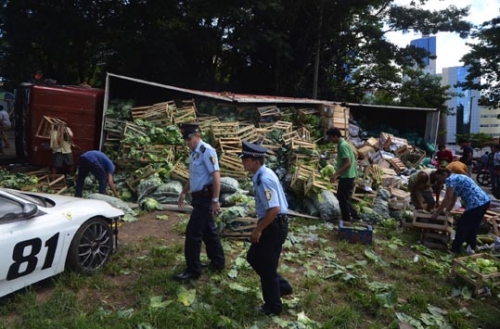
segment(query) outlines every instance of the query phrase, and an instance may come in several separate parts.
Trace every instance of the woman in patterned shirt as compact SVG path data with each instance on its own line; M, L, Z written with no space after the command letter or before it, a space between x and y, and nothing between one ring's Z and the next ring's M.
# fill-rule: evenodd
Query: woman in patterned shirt
M459 254L462 250L462 245L464 241L468 244L467 252L473 253L476 246L476 239L478 230L485 214L490 205L491 199L471 178L465 175L454 174L448 169L439 169L435 172L437 183L446 184L446 193L443 201L431 218L436 219L439 214L446 208L449 212L454 205L458 196L465 204L465 210L461 217L456 221L456 235L452 245L451 252Z

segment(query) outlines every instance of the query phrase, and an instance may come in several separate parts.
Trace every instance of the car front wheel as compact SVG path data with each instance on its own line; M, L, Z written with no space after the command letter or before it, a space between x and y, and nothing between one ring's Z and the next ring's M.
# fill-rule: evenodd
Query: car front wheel
M67 264L68 268L79 273L90 275L95 273L107 263L112 253L113 249L112 243L113 239L111 225L104 218L92 218L83 224L79 229L73 239L67 257Z

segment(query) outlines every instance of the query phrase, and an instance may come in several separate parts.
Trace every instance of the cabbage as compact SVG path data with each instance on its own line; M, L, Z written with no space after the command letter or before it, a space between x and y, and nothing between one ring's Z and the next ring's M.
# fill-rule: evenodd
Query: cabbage
M485 268L489 267L493 265L491 261L487 259L479 258L478 259L477 257L476 262L481 268Z
M124 191L121 191L120 195L120 199L125 200L123 201L128 201L132 198L132 194L131 192L127 190L122 190Z
M160 210L162 210L161 204L156 200L148 197L149 198L144 198L140 203L140 205L141 209L149 211Z
M333 165L329 164L322 168L320 172L322 177L327 178L331 177L335 172L335 167Z

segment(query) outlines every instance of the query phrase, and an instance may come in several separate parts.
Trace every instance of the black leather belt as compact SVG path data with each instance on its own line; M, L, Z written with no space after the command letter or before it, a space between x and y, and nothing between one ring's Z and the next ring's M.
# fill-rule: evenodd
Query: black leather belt
M203 189L198 191L192 192L191 191L191 196L194 198L212 198L213 188L212 184L207 184L209 185L204 185Z

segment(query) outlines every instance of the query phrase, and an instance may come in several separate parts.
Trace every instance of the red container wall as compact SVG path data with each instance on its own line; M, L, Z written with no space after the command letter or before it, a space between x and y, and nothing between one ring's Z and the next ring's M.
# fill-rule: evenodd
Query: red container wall
M36 132L44 116L54 117L66 122L68 126L72 131L74 136L73 141L79 148L73 148L73 153L75 164L80 154L86 151L99 148L101 129L104 94L104 90L98 89L89 89L76 87L56 86L42 86L36 85L31 87L29 105L27 137L28 162L33 165L44 166L50 166L52 153L49 139L36 137Z

